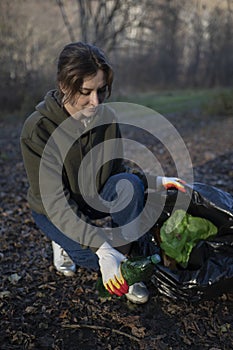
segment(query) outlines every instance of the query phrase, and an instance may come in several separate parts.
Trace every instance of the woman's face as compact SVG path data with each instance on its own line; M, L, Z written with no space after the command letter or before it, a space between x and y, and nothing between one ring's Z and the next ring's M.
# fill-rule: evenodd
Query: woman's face
M84 78L83 84L79 91L75 97L74 102L67 102L64 106L69 113L73 116L79 112L80 112L87 117L93 116L99 104L103 103L105 99L107 90L107 86L103 71L99 69L94 77L90 77Z

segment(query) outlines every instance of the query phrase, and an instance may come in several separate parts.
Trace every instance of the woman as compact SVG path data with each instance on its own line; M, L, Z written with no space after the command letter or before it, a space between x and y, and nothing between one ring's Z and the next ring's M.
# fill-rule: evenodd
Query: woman
M138 218L143 209L144 201L144 193L147 183L144 175L125 167L122 158L122 150L120 129L113 111L101 104L111 95L111 91L113 79L113 70L103 52L95 46L79 42L66 45L60 54L57 67L57 89L47 93L43 102L37 105L35 112L25 121L21 136L21 145L24 162L29 182L28 200L31 208L33 217L37 225L48 237L65 251L75 264L96 270L100 269L105 288L112 294L120 296L125 294L128 299L136 303L145 303L148 299L148 291L142 282L129 287L120 272L120 265L129 252L133 230L139 230ZM154 187L161 188L175 187L181 191L185 191L181 180L173 178L157 177L153 176ZM93 220L110 215L112 222L112 229L104 230L93 224ZM129 182L133 189L131 200L128 204L129 192ZM121 227L128 228L128 232L121 233ZM134 226L128 226L132 221Z

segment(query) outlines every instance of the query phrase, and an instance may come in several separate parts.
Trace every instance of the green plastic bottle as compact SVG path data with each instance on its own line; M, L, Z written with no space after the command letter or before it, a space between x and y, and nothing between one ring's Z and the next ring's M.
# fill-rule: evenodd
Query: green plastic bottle
M161 260L160 256L158 254L154 254L154 255L146 257L140 257L130 258L125 261L121 263L121 270L122 274L126 281L129 286L139 282L148 280L151 276L152 275L154 270L154 266L160 262ZM96 286L99 293L100 297L108 297L112 295L105 289L105 288L102 281L102 278L98 278Z

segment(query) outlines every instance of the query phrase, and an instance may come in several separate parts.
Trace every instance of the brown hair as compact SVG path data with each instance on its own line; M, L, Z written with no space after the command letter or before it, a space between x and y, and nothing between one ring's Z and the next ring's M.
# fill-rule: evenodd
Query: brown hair
M104 53L98 48L96 46L80 42L75 42L69 44L65 46L61 52L58 60L57 69L57 79L58 87L62 96L64 97L62 90L66 90L65 100L70 102L74 100L75 96L80 90L82 86L85 77L91 77L96 75L98 70L101 69L104 73L108 90L108 98L111 94L111 91L113 79L113 72L112 68L107 59Z

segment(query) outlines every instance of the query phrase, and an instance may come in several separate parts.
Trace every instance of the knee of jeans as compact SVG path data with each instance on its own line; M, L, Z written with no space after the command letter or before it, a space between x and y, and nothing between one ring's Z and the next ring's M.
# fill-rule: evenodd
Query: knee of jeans
M133 174L126 174L129 175L125 178L129 181L130 181L134 188L134 192L137 193L141 194L142 196L144 193L144 185L141 179L137 176Z
M120 186L121 190L126 193L127 193L127 191L129 183L133 186L134 197L137 196L144 196L144 185L141 179L137 176L133 174L123 173L125 174L120 174L118 180L126 180L125 182L123 181Z

